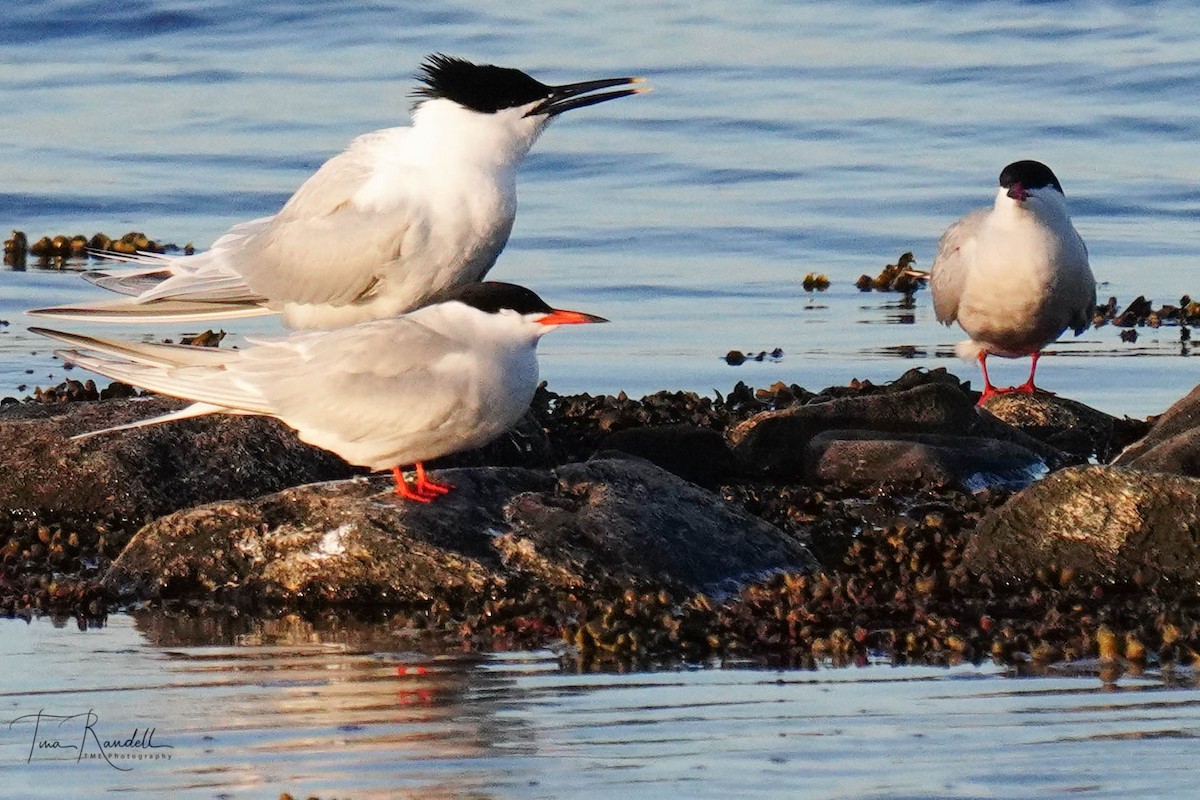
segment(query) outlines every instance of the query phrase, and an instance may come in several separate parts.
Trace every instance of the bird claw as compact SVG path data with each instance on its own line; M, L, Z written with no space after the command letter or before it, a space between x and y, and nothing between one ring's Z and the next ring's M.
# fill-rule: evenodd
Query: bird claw
M397 483L394 491L396 495L405 499L423 503L429 503L438 495L421 493L414 487L409 485L407 481L402 480Z
M425 494L430 499L447 494L456 487L452 484L434 481L427 478L423 481L418 481L414 487L415 491Z
M446 494L456 487L452 484L435 481L429 478L422 464L418 463L415 467L415 480L410 483L405 477L403 471L399 466L392 469L395 482L395 494L406 499L424 503L429 503L436 498Z
M977 407L984 405L987 400L993 396L1013 393L1030 394L1028 395L1040 394L1050 396L1057 396L1054 392L1049 391L1036 386L1031 382L1027 381L1026 383L1016 386L1002 388L989 385L985 388L976 404Z

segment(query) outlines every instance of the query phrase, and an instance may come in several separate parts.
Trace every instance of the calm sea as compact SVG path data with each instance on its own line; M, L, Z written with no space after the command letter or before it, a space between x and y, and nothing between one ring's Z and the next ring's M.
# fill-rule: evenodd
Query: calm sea
M543 375L558 392L712 391L784 380L814 388L858 378L887 381L911 366L946 366L969 378L976 370L951 355L960 332L936 325L925 291L907 308L894 296L858 293L852 282L910 250L928 268L941 230L967 210L990 201L1000 168L1021 157L1046 161L1061 179L1105 297L1171 302L1200 288L1200 12L1186 3L990 2L898 3L634 2L484 4L357 2L55 2L10 3L0 48L0 228L43 234L143 231L160 240L205 247L232 223L272 212L321 163L361 132L406 122L415 67L434 50L523 68L548 83L639 73L655 92L566 115L549 129L522 170L518 224L492 276L531 285L556 305L604 314L614 324L559 332L543 341ZM22 763L27 731L3 727L0 795L26 797L53 785L138 796L267 797L283 788L359 798L407 796L731 796L745 791L815 797L1180 796L1191 790L1199 692L1138 681L1112 686L1091 675L1023 681L990 668L949 671L878 668L805 674L705 670L642 676L570 676L545 654L433 661L383 644L284 640L194 638L172 644L120 616L105 630L84 633L16 622L0 624L1 702L5 714L99 712L104 730L156 727L176 759L123 773L106 766ZM1131 344L1111 326L1059 343L1042 366L1044 386L1117 414L1159 413L1200 379L1178 328L1147 329ZM21 309L96 295L74 272L0 270L0 397L63 379L46 346L27 333ZM719 357L731 350L783 350L781 360L730 367ZM426 664L429 685L396 679L398 661ZM810 296L800 284L809 271L829 276L830 291ZM169 328L106 328L117 335L178 336ZM1026 363L997 364L999 381L1021 381ZM235 334L275 330L269 320L224 325Z
M1200 694L1193 672L1104 678L1095 663L1029 678L990 665L944 668L877 665L806 672L765 670L736 664L625 674L578 674L549 651L488 654L421 653L385 626L311 625L296 618L223 625L212 619L180 620L146 613L111 617L106 628L80 632L72 622L56 629L49 621L0 620L0 641L8 652L0 703L0 798L110 797L172 799L309 797L390 800L397 798L806 798L893 800L1039 798L1149 798L1194 796L1200 723Z
M95 6L77 2L19 3L8 10L0 58L0 231L18 227L31 235L141 230L160 240L204 247L234 222L273 212L317 166L359 133L407 121L413 73L424 54L439 51L520 67L551 83L630 73L647 76L654 93L568 114L548 130L522 171L519 220L492 276L528 284L560 306L586 309L613 319L609 327L558 332L543 343L543 374L558 392L725 391L740 379L759 386L781 379L814 388L859 377L888 381L910 366L947 366L970 378L976 367L954 359L951 346L963 336L934 322L927 292L906 310L892 296L858 294L852 282L910 250L928 268L941 231L964 211L990 201L1000 168L1019 157L1044 160L1062 180L1105 298L1146 295L1159 303L1200 291L1200 94L1200 13L1190 4L1010 3L737 3L702 2L559 4L534 1L498 11L451 3L126 2ZM1044 365L1046 386L1115 413L1139 415L1160 411L1199 380L1176 328L1143 331L1133 344L1109 326L1060 343ZM20 309L96 296L74 274L0 273L0 395L63 378L45 345L26 335ZM781 361L728 367L719 357L732 349L754 352L783 349ZM810 297L800 285L807 272L825 273L833 283L828 292ZM997 365L998 379L1022 380L1027 361ZM179 335L179 329L117 329L117 334ZM272 322L225 324L235 331L275 329Z

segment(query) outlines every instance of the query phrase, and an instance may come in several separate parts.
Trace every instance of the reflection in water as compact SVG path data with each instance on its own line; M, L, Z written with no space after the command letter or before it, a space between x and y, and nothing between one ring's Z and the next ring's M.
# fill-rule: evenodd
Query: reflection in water
M770 796L824 797L1184 796L1191 788L1190 757L1200 725L1200 692L1194 670L1123 672L1117 666L1089 662L1012 672L988 665L935 668L881 666L794 672L735 667L632 674L572 674L553 653L467 654L418 643L387 619L358 621L327 614L310 620L292 615L266 620L144 613L112 616L107 628L84 631L43 621L0 621L0 647L9 676L0 693L0 712L12 718L41 709L53 714L93 710L100 730L115 737L150 728L172 754L170 762L136 762L130 771L44 758L26 764L29 731L0 728L0 782L12 796L57 798L113 791L129 797L199 798L279 795L369 798L422 797Z
M270 775L291 774L289 785L306 792L314 774L325 788L320 793L345 794L351 786L355 797L454 796L481 791L494 780L491 758L498 748L509 754L530 751L533 736L527 719L495 715L494 703L478 698L501 698L511 693L514 678L506 672L484 669L485 655L436 651L428 642L416 653L412 637L396 633L387 620L361 621L330 614L312 621L291 614L272 620L140 614L135 617L135 628L168 658L163 669L179 683L202 690L217 706L187 721L211 741L208 760L220 764L224 780L241 785L258 785ZM183 783L161 787L176 792L197 786Z

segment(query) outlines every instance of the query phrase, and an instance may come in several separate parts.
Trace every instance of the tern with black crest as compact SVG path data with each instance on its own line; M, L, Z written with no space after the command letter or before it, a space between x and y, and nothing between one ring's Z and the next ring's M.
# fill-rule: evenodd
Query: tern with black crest
M127 295L123 300L39 309L29 313L72 319L148 322L230 318L279 312L292 328L332 328L407 312L462 284L482 280L507 242L517 210L515 171L551 120L565 112L645 91L637 77L611 78L559 85L543 84L522 71L435 54L422 64L411 124L367 133L320 167L274 215L235 225L206 252L190 256L133 255L125 259L138 267L89 273L87 277L96 285Z
M1041 350L1070 328L1077 336L1090 326L1095 310L1095 280L1089 265L1086 246L1072 224L1061 184L1049 167L1037 161L1025 160L1008 164L1001 173L993 207L978 209L957 220L941 237L938 253L929 274L936 318L946 326L956 321L971 338L956 348L961 357L978 359L983 372L984 388L980 403L998 392L1035 392L1034 378ZM1030 355L1032 360L1028 381L1017 387L999 389L991 384L985 363L989 354L1012 358Z
M453 487L430 479L421 462L488 443L516 423L527 410L538 383L537 344L541 337L558 326L606 321L586 313L551 308L531 290L507 283L485 282L460 286L439 302L400 316L364 322L330 331L295 332L284 338L249 339L253 346L238 350L159 344L130 343L39 328L29 329L70 346L56 352L64 361L145 389L195 402L178 412L82 435L88 436L211 414L248 414L275 417L294 429L301 440L339 455L349 463L377 470L393 470L397 495L426 503ZM406 481L401 468L415 466L415 482Z

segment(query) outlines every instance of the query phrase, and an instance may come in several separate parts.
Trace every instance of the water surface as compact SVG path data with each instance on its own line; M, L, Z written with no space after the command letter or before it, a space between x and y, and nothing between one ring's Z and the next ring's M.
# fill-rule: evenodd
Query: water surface
M614 324L557 332L543 342L543 375L557 392L727 391L738 379L762 386L779 379L815 388L859 378L890 380L910 366L947 366L970 378L975 368L952 358L960 332L936 325L925 291L908 307L895 296L857 293L852 282L910 250L928 268L942 230L965 211L989 201L1001 167L1021 157L1048 162L1064 184L1077 227L1088 244L1101 298L1147 295L1159 303L1199 292L1200 216L1200 16L1190 4L1073 2L843 3L594 2L583 6L535 1L508 7L454 3L117 0L104 5L56 0L10 4L0 56L0 228L41 234L143 231L160 240L206 247L231 224L273 212L316 167L362 132L406 122L414 71L434 50L524 68L547 83L641 73L655 92L566 115L549 129L521 171L518 223L492 277L528 284L556 305L604 314ZM0 797L278 797L278 791L354 798L763 796L945 798L1186 796L1193 788L1200 699L1190 675L1102 678L1086 670L1026 680L993 666L773 671L736 666L629 675L573 675L552 652L457 656L426 650L381 624L316 630L296 621L224 627L120 614L99 630L0 620ZM1143 331L1133 344L1109 326L1056 344L1039 373L1045 386L1116 414L1156 414L1197 383L1192 350L1175 327ZM96 296L75 273L34 268L0 273L0 396L24 394L65 377L20 311ZM32 732L16 718L92 711L115 740L152 728L172 759L132 761L127 773L102 762L27 761ZM783 359L728 367L722 354L779 348ZM106 327L107 334L177 338L181 329ZM808 271L829 275L831 290L811 296L800 285ZM234 336L278 329L262 320L225 324ZM1023 381L1025 363L996 364L998 382Z
M608 327L557 333L543 343L543 374L558 391L728 390L738 379L760 386L778 379L813 387L860 378L889 380L910 366L949 366L968 378L976 368L952 358L959 331L935 324L926 292L901 315L887 297L857 294L851 282L909 250L928 268L941 231L964 211L990 201L1000 168L1026 156L1049 162L1062 180L1105 298L1146 294L1159 303L1200 291L1195 266L1200 249L1200 104L1200 17L1188 4L1018 3L866 3L848 14L841 3L594 3L582 8L538 1L507 10L411 3L126 2L98 17L74 1L18 5L9 11L9 34L0 49L0 87L8 101L0 131L0 225L41 233L143 230L161 240L206 246L230 224L274 211L309 173L358 133L406 122L415 67L426 53L440 51L521 67L550 82L629 73L646 75L655 92L566 115L549 129L522 170L519 220L492 276L531 285L557 305L595 311L615 321ZM1113 412L1139 415L1160 411L1197 381L1177 328L1146 331L1130 345L1110 326L1058 344L1044 364L1046 386ZM23 307L80 300L94 291L74 278L31 271L0 277L0 395L62 379L45 346L24 332ZM784 350L781 362L729 368L719 357L731 349L768 350ZM799 284L810 270L829 275L834 288L813 300ZM1026 362L996 365L1000 382L1023 380ZM225 324L236 331L274 329L270 322ZM116 333L179 336L171 327Z
M423 655L386 626L310 625L296 618L230 625L145 614L112 616L103 629L56 628L47 621L0 620L0 649L6 673L0 695L0 796L25 798L81 796L204 798L275 797L284 789L299 797L576 797L1037 798L1186 796L1195 782L1194 757L1200 730L1200 697L1192 673L1103 679L1087 665L1030 679L992 665L945 668L886 666L791 672L732 665L635 674L575 674L552 652ZM99 740L142 741L155 747L108 747L109 764L94 741L85 746L83 761L51 749L31 752L32 720L8 723L41 710L47 715L38 735L73 745L84 727L82 718L60 724L48 718L87 713Z

